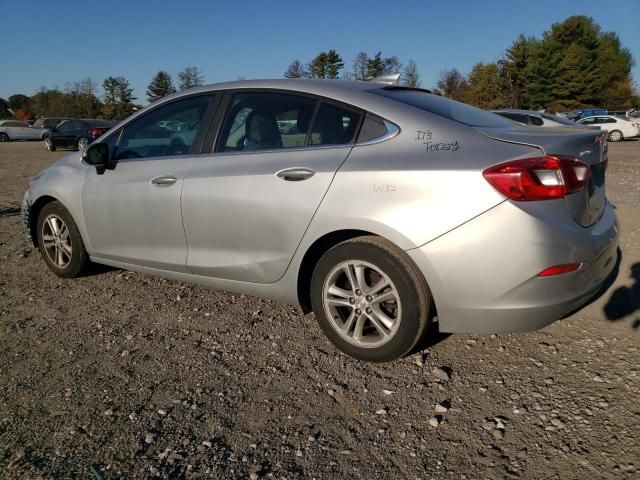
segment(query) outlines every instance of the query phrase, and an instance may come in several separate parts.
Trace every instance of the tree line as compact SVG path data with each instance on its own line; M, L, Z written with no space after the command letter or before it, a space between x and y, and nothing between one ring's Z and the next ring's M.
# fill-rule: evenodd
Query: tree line
M538 38L521 35L509 46L499 60L489 63L478 62L467 75L454 68L441 71L436 93L480 107L490 109L501 108L546 109L552 111L565 111L589 106L604 107L611 110L640 107L640 96L630 73L635 62L628 48L623 47L617 35L612 32L604 32L591 18L583 16L573 16L560 23L554 24Z
M284 78L321 78L334 79L341 78L357 80L370 80L381 75L401 73L401 83L406 86L415 87L420 87L420 78L415 60L410 60L403 66L397 56L383 57L381 50L372 56L362 51L356 54L349 70L344 72L345 64L340 54L332 49L327 51L322 51L307 63L305 65L297 59L292 62L284 73Z
M102 83L103 94L98 96L98 85L91 77L67 84L63 89L40 87L34 95L15 94L6 99L0 98L0 119L12 117L21 120L44 117L102 118L110 120L122 120L141 107L138 103L128 80L121 76L108 76ZM176 87L169 73L161 70L153 77L146 91L147 99L151 102L177 91L204 85L204 76L197 67L188 67L178 73L178 82Z

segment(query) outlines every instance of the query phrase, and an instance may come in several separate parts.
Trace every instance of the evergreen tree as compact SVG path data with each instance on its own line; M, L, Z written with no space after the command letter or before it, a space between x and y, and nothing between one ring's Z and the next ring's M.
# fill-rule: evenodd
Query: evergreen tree
M121 120L127 117L135 110L135 106L133 102L136 98L133 95L133 90L130 86L128 81L123 77L114 77L110 76L105 79L103 83L103 87L105 91L102 112L103 117L110 120Z
M335 50L331 49L326 53L325 60L325 72L326 78L337 79L341 70L343 69L344 65L343 61L341 57Z
M3 119L10 118L11 114L9 110L9 103L4 98L0 98L0 119Z
M201 71L199 71L197 67L194 66L190 67L186 67L185 69L178 73L179 82L179 90L185 90L203 85L204 83L204 76Z
M380 51L372 58L367 61L367 79L370 79L378 77L384 74L385 64Z
M176 90L173 84L170 74L165 71L159 71L153 78L146 91L147 98L150 103L175 92Z
M409 60L409 61L403 70L401 80L403 86L415 88L420 86L420 76L417 70L417 63L413 60Z
M310 62L308 70L309 70L311 76L315 78L326 78L327 74L327 56L326 52L321 52Z
M519 36L505 52L505 57L501 64L503 78L508 94L506 101L507 105L512 108L528 108L529 103L527 95L528 77L527 69L530 59L531 49L535 43L535 39L521 34Z

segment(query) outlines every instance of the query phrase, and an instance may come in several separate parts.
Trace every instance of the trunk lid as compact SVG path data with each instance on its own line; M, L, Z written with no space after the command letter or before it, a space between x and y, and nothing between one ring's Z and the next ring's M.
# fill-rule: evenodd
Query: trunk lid
M500 141L536 147L541 150L543 154L569 156L590 165L590 175L587 187L583 190L565 197L567 205L574 220L582 226L588 227L594 224L603 214L606 202L605 181L605 173L608 157L606 138L606 132L568 127L564 128L544 129L537 127L526 128L493 127L489 128L477 128L480 132L489 137Z

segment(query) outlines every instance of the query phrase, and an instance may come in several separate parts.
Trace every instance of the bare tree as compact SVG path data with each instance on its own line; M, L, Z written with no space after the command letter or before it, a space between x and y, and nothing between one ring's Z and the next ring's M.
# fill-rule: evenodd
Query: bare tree
M417 65L414 60L410 60L404 68L402 74L402 85L415 88L420 86L420 76L417 69Z
M364 52L359 52L356 56L353 61L353 79L358 80L367 80L368 78L367 74L368 70L368 66L369 58L368 54Z
M309 77L308 73L303 65L300 61L296 59L289 66L287 70L284 74L284 78L298 78Z
M204 84L204 75L197 67L193 66L191 67L187 67L182 71L178 73L179 81L180 82L179 87L180 90L184 90L200 86Z

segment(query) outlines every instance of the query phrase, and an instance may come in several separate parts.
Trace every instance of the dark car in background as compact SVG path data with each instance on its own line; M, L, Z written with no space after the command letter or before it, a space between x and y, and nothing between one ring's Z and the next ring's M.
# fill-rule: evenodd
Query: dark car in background
M63 147L81 150L85 148L96 139L101 136L111 128L116 123L111 121L90 119L72 119L63 121L56 127L51 129L45 138L45 148L50 151L54 151L59 147Z
M33 123L33 127L36 128L47 129L51 129L57 127L62 121L67 120L72 120L68 117L45 117L43 118L39 118Z

